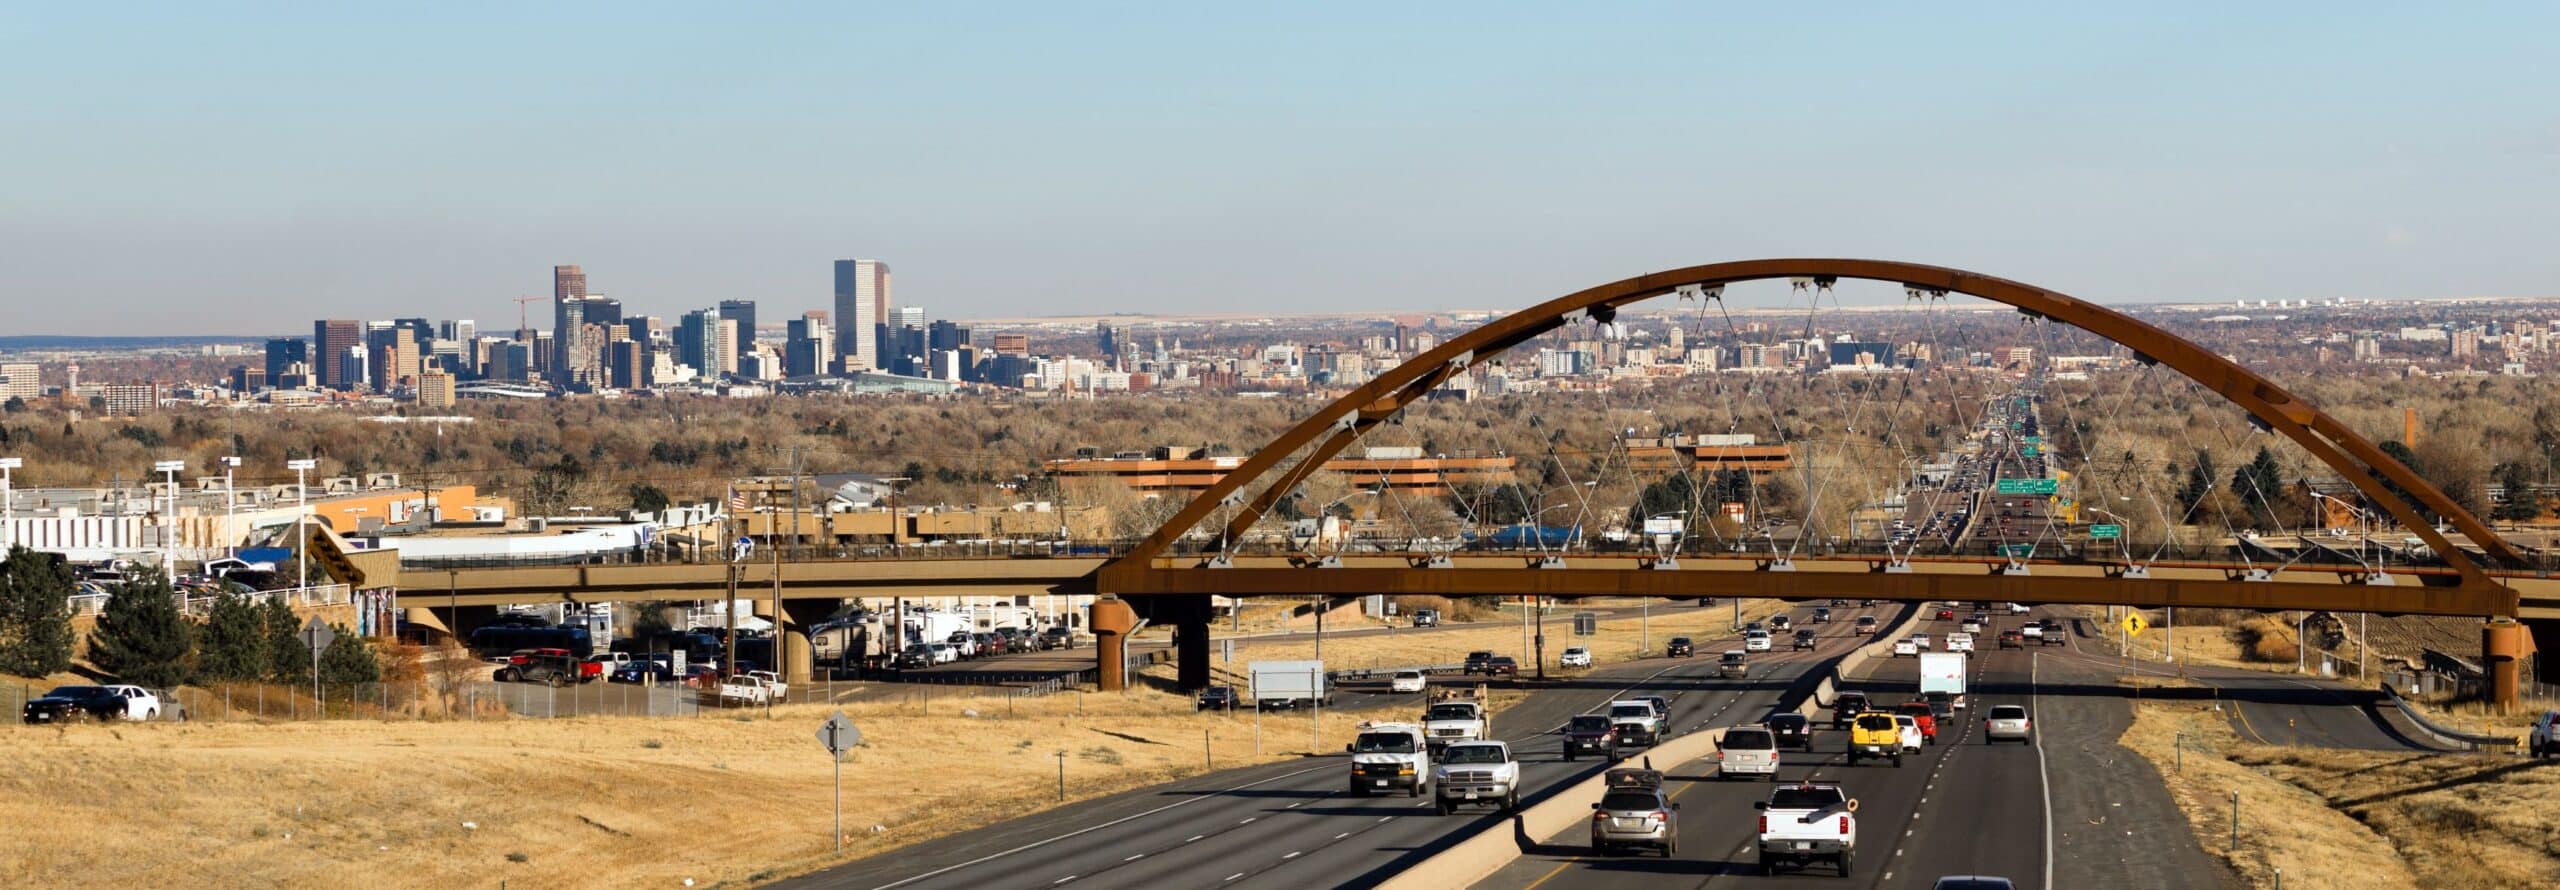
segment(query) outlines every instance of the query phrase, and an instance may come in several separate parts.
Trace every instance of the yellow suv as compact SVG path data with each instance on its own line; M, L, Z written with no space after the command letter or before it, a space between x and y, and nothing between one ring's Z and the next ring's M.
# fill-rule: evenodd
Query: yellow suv
M1851 723L1849 743L1846 754L1846 763L1854 766L1861 757L1880 757L1888 759L1897 767L1901 765L1904 749L1900 727L1893 714L1876 711L1865 711L1856 715Z

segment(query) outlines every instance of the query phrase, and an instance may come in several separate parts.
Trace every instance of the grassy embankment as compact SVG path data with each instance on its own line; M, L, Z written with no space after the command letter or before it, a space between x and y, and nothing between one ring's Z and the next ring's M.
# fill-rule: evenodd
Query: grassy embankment
M2342 750L2253 744L2239 737L2209 705L2143 701L2121 742L2158 768L2206 852L2229 861L2251 887L2273 887L2278 868L2287 887L2503 887L2548 884L2560 876L2560 822L2548 814L2560 810L2560 771L2531 760L2464 754ZM2232 791L2241 796L2241 844L2236 852L2230 848Z

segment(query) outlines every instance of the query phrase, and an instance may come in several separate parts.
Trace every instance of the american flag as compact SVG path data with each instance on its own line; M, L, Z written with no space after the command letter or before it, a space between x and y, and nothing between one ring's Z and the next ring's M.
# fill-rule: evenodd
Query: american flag
M728 489L728 507L730 512L735 513L745 512L748 508L748 501L746 495L733 486Z

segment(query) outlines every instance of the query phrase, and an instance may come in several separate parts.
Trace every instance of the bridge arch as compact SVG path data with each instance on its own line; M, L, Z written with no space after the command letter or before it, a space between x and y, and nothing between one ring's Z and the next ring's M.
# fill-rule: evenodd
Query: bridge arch
M1217 540L1234 541L1302 480L1361 436L1446 381L1552 329L1583 319L1608 321L1620 307L1684 291L1758 280L1808 278L1827 284L1844 278L1885 282L1933 292L1964 294L2012 306L2029 316L2065 323L2130 348L2144 361L2165 365L2245 410L2264 425L2301 445L2431 547L2458 574L2459 586L2494 585L2481 566L2423 516L2421 508L2442 517L2494 560L2518 567L2524 556L2433 485L2351 429L2263 376L2169 332L2118 311L2047 289L1978 273L1921 264L1869 259L1786 258L1736 261L1678 268L1607 283L1547 301L1473 329L1381 374L1284 432L1197 497L1136 546L1100 569L1095 578L1100 591L1139 590L1156 560L1226 503L1239 506ZM1258 495L1246 500L1244 491L1278 469L1281 474ZM1280 464L1312 444L1314 450L1285 470Z

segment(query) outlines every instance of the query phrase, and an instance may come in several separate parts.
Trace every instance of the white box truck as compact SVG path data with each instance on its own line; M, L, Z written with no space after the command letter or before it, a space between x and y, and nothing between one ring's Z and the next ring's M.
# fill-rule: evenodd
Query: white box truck
M1252 698L1256 708L1264 710L1309 707L1319 703L1331 705L1332 691L1322 661L1306 660L1283 661L1255 661L1248 664Z
M1919 690L1923 698L1928 698L1931 693L1942 692L1948 695L1956 708L1964 708L1966 681L1967 657L1964 653L1946 652L1924 652L1919 654Z

